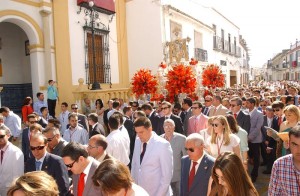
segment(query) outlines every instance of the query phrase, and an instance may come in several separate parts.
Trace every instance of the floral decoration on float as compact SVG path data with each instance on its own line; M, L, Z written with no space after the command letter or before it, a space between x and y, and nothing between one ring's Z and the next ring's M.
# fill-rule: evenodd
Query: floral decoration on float
M202 78L202 85L211 89L215 89L217 87L224 87L225 83L225 78L220 67L214 64L211 64L204 68L203 67Z
M177 100L180 93L184 93L188 95L187 96L195 98L195 94L194 94L196 87L196 79L194 74L191 68L191 66L186 66L182 64L178 64L180 65L173 65L172 69L168 71L167 76L166 74L167 80L165 88L168 92L167 100L171 102L172 103Z
M147 69L140 69L134 75L132 79L131 85L133 86L131 88L133 95L134 93L137 99L143 95L152 94L154 97L157 91L158 82L155 76L151 74L151 70Z

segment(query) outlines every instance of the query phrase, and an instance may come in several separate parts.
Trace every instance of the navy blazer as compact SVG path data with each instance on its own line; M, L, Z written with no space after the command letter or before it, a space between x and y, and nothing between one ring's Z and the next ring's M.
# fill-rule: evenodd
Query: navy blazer
M159 119L159 115L154 111L151 115L150 117L149 115L149 118L151 122L152 126L152 130L156 132L158 135L158 127Z
M48 153L47 153L45 158L42 164L42 166L41 170L52 176L55 180L58 186L59 192L60 192L59 196L64 196L69 194L69 181L67 168L64 163L61 157ZM35 162L35 157L31 157L26 164L25 169L25 173L28 172L36 171Z
M245 130L249 134L250 129L251 125L250 116L249 114L242 110L240 110L239 114L238 114L236 119L239 126Z
M198 196L203 195L203 196L207 195L209 181L214 163L215 159L212 156L205 154L204 155L199 166L195 175L193 183L189 192L188 187L189 175L190 171L191 161L188 156L183 157L181 161L181 173L180 192L180 196Z
M24 130L23 128L22 135L22 151L24 155L24 162L28 162L26 161L31 158L32 157L33 157L32 153L30 149L29 133L29 128L25 128Z

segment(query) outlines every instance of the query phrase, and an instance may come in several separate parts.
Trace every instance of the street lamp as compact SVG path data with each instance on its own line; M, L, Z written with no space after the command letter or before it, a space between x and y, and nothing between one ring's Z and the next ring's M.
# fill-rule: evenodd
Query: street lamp
M87 27L88 25L88 19L90 19L90 21L89 26L91 27L92 41L92 55L93 73L93 82L91 90L99 90L101 89L100 82L97 82L96 75L97 72L96 71L97 66L96 63L95 44L95 23L97 26L100 22L99 14L94 8L94 1L92 0L88 2L89 7L88 7L84 10L85 16L84 18L86 22Z

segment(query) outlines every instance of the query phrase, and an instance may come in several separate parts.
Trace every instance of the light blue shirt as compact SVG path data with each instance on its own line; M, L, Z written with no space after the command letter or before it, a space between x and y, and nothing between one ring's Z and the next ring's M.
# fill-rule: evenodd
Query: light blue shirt
M34 110L34 112L38 113L41 117L42 114L40 110L41 108L42 107L48 107L46 102L38 100L38 101L35 102L33 106Z
M49 85L47 89L47 95L48 99L53 100L57 100L58 96L57 88L55 86L51 85Z
M19 137L21 133L21 118L17 115L12 112L14 111L10 111L7 117L5 117L4 122L4 123L10 130L14 138L15 137Z

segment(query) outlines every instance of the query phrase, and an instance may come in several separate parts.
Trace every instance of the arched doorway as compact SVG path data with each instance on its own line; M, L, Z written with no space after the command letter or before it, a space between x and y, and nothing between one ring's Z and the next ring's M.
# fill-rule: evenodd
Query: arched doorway
M20 112L23 100L26 96L32 96L32 90L31 67L29 45L29 40L25 32L20 27L15 24L8 22L0 22L0 48L1 70L0 83L3 88L1 95L1 105L9 107L12 110L16 112Z

